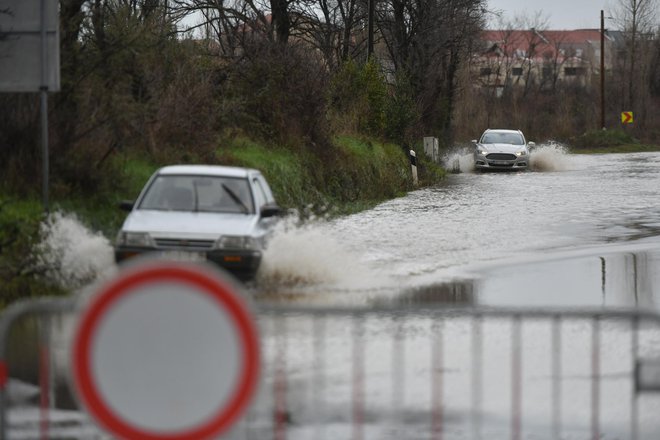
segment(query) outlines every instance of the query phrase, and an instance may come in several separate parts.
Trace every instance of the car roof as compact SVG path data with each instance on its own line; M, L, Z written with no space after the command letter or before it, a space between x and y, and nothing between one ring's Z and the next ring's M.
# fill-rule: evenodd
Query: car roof
M494 132L513 133L522 133L521 130L515 129L486 129L484 133L489 132Z
M258 170L249 168L214 165L171 165L160 168L157 172L160 175L192 175L219 176L244 178L254 174L260 174Z

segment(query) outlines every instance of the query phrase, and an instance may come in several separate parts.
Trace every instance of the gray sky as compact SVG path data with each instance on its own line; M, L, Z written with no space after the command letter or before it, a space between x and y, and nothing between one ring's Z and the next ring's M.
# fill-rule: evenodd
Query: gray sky
M503 10L503 17L507 20L511 20L516 15L524 14L530 17L534 16L536 11L542 11L544 17L548 18L548 29L555 30L586 28L600 28L600 9L605 10L606 16L611 4L615 5L617 0L488 0L490 10ZM496 24L491 24L489 28L496 28Z

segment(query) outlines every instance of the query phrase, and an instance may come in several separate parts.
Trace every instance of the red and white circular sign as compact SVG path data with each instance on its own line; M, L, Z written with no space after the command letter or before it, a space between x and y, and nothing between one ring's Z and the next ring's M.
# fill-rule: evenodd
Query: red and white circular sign
M206 439L226 431L246 409L257 386L260 360L258 336L253 317L234 284L223 273L210 267L151 261L127 268L97 292L83 310L74 336L72 354L72 370L73 384L82 403L95 420L115 436L126 439L156 439L179 440Z

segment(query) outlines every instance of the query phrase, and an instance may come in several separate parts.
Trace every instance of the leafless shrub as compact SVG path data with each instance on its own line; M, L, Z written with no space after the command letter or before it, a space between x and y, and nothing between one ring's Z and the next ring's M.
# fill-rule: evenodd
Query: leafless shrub
M227 92L224 98L225 111L222 120L229 125L236 125L265 139L274 141L285 145L325 145L328 138L326 118L326 100L325 96L328 79L328 73L315 53L295 44L285 45L264 40L255 42L246 48L245 57L230 68Z

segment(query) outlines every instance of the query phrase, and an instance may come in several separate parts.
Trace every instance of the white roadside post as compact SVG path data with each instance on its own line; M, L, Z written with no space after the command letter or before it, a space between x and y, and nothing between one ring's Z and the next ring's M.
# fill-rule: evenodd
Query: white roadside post
M424 151L427 156L435 163L439 163L440 158L439 157L439 147L438 138L434 137L423 137L424 147Z
M418 184L418 178L416 160L416 154L414 150L410 150L410 153L409 151L411 165L413 180L414 185L417 186Z

